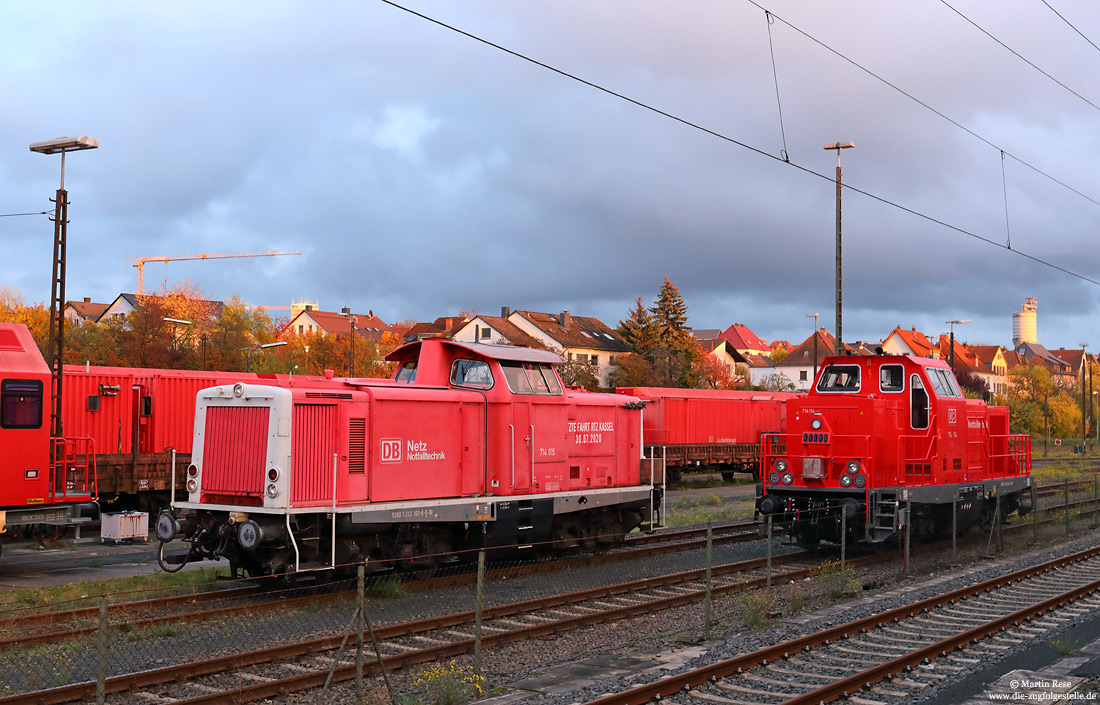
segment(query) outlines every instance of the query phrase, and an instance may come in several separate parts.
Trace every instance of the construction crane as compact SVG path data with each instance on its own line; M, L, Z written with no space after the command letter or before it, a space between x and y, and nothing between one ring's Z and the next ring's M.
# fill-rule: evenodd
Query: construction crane
M230 253L210 254L199 254L168 256L130 257L125 259L137 261L134 265L138 270L137 295L144 295L144 265L148 262L160 262L213 259L294 255L302 255L300 251L264 251L262 252Z

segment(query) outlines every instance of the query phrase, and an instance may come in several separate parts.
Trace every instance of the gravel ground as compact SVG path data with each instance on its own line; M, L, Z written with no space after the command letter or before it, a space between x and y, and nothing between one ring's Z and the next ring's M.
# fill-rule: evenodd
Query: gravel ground
M688 665L696 667L809 633L828 625L844 622L970 584L1095 545L1099 534L1094 528L1077 527L1069 541L1062 542L1055 530L1036 547L1026 546L1032 534L1006 541L1004 554L989 559L985 555L986 541L959 550L958 567L949 566L950 550L915 554L909 576L894 562L860 570L854 577L861 586L852 598L838 601L829 594L838 581L819 579L778 587L775 594L783 596L761 628L746 629L746 622L755 622L768 612L740 595L715 600L715 632L710 642L702 642L703 606L690 606L624 622L582 629L566 634L494 648L483 655L482 671L486 678L484 696L533 705L562 705L584 702L653 678L611 669L590 679L573 676L577 686L554 693L517 691L507 685L559 672L567 684L580 663L623 664L634 658L639 671L664 652L679 651L688 656L699 653ZM560 591L581 588L587 581L600 580L582 571L567 571L549 578L517 579L494 593L494 603L523 599L543 590L528 583L553 582ZM442 703L442 696L415 682L424 672L414 668L414 672L392 674L391 681L399 699L408 703ZM269 701L281 703L356 703L353 683L336 685L328 694L305 693ZM716 562L740 561L758 554L765 549L759 544L722 547ZM658 572L646 564L610 568L621 581ZM367 682L367 703L385 703L391 700L380 678ZM682 555L668 561L698 568L698 556ZM468 657L442 667L454 672L471 665ZM936 691L923 693L922 700L932 702L938 695ZM1058 637L1046 634L1033 641L1050 642ZM980 669L996 665L987 660Z

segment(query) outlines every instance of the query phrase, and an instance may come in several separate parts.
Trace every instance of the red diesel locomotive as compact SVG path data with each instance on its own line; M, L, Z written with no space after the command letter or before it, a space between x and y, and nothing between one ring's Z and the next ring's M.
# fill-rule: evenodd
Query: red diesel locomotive
M387 358L400 364L392 380L295 378L267 384L230 383L204 390L197 396L194 451L185 475L189 500L157 516L161 567L171 571L196 558L228 559L233 570L259 576L365 562L378 567L439 564L466 550L483 549L534 554L611 546L651 517L662 492L642 470L642 405L635 397L564 390L554 367L561 359L552 353L522 348L430 339L400 347ZM165 555L164 544L181 535L190 545L185 555Z
M809 395L786 402L787 432L766 435L761 445L763 484L757 503L758 516L771 516L801 544L812 546L823 540L839 543L844 525L850 542L880 543L899 538L907 523L914 538L949 534L954 518L960 530L981 522L987 525L1020 509L1022 493L1031 486L1030 436L1009 433L1009 409L964 398L951 370L944 361L906 356L828 357Z
M764 433L782 433L785 429L786 400L801 397L801 393L779 392L633 387L617 388L617 393L640 398L646 405L643 420L643 433L646 456L663 462L668 480L678 481L683 473L699 469L717 469L725 481L733 481L735 473L749 473L758 479L760 463L760 441Z
M10 528L38 524L61 526L78 524L98 517L93 440L87 436L51 437L50 418L51 374L26 325L0 323L0 534L8 532Z

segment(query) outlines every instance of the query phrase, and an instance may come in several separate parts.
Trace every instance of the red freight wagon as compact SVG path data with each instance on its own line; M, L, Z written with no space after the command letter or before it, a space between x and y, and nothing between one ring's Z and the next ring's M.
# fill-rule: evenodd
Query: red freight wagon
M728 482L736 471L757 474L759 467L759 443L762 433L784 432L786 401L802 395L795 393L636 387L617 388L618 393L638 397L646 403L643 418L644 443L647 457L664 458L668 475L673 480L679 479L681 473L692 469L717 467Z
M1009 433L1009 410L964 397L949 366L944 361L896 355L877 355L828 358L810 394L787 403L787 433L767 435L762 442L764 485L756 506L762 515L771 515L802 544L813 545L822 540L839 541L845 526L850 540L876 543L894 539L908 521L913 536L935 536L979 523L990 526L1021 507L1021 493L1030 486L1030 436Z
M28 329L22 324L0 323L0 534L15 526L34 524L67 525L89 520L99 514L93 501L96 493L91 439L84 437L52 438L50 433L51 417L51 374Z
M641 477L641 403L632 397L565 390L554 367L561 359L552 353L522 348L431 339L401 347L388 357L399 364L393 380L296 378L260 384L223 384L198 393L192 461L186 470L188 499L161 513L156 524L163 568L174 571L190 560L228 558L233 569L261 575L366 562L379 567L438 564L483 548L499 554L537 555L614 545L650 518L662 490ZM186 556L165 556L163 545L180 534L191 544Z

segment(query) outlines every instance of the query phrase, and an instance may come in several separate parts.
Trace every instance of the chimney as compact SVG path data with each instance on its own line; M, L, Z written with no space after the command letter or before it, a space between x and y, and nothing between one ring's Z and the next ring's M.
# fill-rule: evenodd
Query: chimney
M368 309L368 316L369 318L373 318L374 316L373 311L372 309Z
M90 297L84 297L82 302L86 304L91 303Z
M501 318L506 318L510 315L511 311L509 307L505 306L501 308Z
M563 311L560 315L560 324L563 329L568 329L571 324L571 314L567 311Z
M343 307L341 310L342 315L349 316L350 314L350 308L348 307Z

